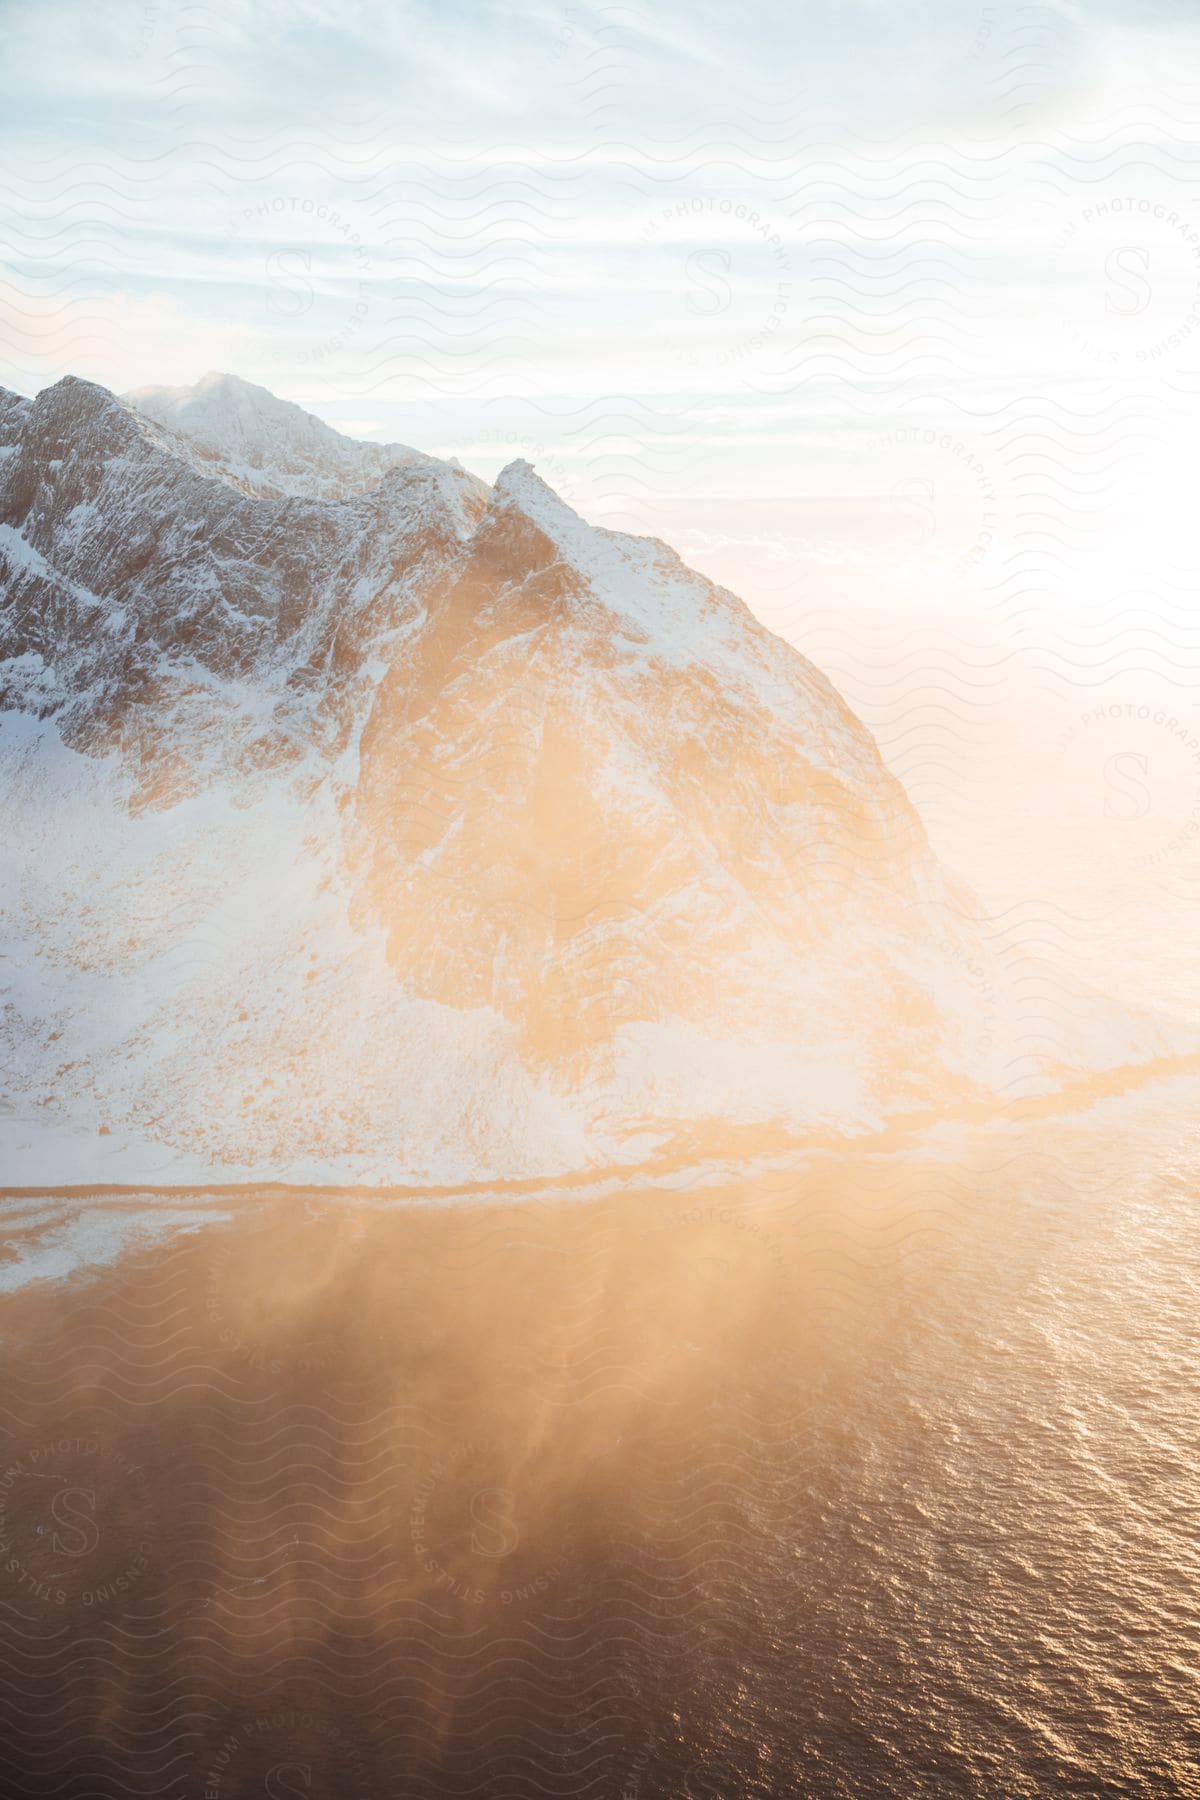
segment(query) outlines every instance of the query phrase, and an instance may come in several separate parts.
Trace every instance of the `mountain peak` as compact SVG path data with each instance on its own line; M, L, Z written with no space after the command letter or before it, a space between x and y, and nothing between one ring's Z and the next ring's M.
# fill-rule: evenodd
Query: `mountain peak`
M211 370L190 386L146 386L121 396L124 404L167 430L185 438L210 463L244 491L272 498L293 497L338 500L379 489L389 471L401 467L444 470L447 466L403 444L362 441L348 437L297 404L233 373ZM458 480L478 490L476 498L482 500L483 485L460 473Z
M277 404L292 404L280 400L269 390L259 384L253 383L233 372L213 370L207 370L194 385L194 388L207 388L217 385L225 385L229 387L263 395Z
M193 402L219 406L228 413L246 419L264 415L295 420L313 419L318 426L324 423L296 403L283 398L264 386L232 372L209 370L190 388L158 390L189 396ZM337 435L333 428L325 425L323 429Z
M100 384L70 374L41 389L32 401L5 406L9 419L25 421L21 428L32 430L43 454L50 459L86 449L99 457L116 455L139 430L129 408Z
M252 450L322 444L353 443L295 403L280 398L266 388L227 372L209 371L191 386L144 386L122 395L125 402L157 423L207 445L228 451L236 445Z
M532 464L524 459L516 459L503 467L493 483L491 508L502 512L510 508L519 512L556 544L560 550L582 549L595 534L576 511L547 483L537 474Z
M45 410L56 412L64 408L76 416L97 415L124 410L116 396L101 384L75 375L66 375L42 390L36 396L34 404Z
M535 474L534 465L524 458L516 458L503 467L496 478L495 488L499 491L518 485L527 476Z
M515 459L501 469L493 485L494 494L501 500L512 500L519 504L531 501L536 504L552 503L575 516L557 494L536 472L532 463L524 459Z

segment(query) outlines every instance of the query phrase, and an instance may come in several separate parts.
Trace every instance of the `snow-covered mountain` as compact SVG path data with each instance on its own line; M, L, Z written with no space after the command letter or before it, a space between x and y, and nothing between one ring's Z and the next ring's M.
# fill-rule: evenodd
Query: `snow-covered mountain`
M1013 982L864 729L818 670L662 544L589 527L523 463L510 464L491 489L461 469L398 446L358 445L265 390L225 376L121 398L70 377L29 400L0 391L0 815L10 860L3 896L4 1181L242 1178L407 1182L548 1173L640 1158L669 1145L717 1146L735 1126L858 1128L895 1112L1004 1089L1017 1055ZM1152 1023L1122 1022L1088 1003L1066 1049L1050 1039L1035 1055L1035 1082L1169 1048Z

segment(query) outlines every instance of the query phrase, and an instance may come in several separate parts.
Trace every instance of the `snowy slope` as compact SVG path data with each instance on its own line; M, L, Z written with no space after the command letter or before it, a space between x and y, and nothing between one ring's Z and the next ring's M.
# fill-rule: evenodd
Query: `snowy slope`
M0 824L11 858L2 898L6 1181L248 1178L398 1182L538 1174L639 1157L668 1144L718 1145L730 1125L860 1128L899 1110L1005 1089L1013 1063L1018 997L868 734L817 670L660 543L590 528L521 462L489 489L456 466L393 447L354 444L260 389L223 377L119 400L91 384L66 379L29 402L0 393ZM1035 1064L1035 1085L1077 1066L1149 1056L1168 1047L1155 1028L1086 1004Z

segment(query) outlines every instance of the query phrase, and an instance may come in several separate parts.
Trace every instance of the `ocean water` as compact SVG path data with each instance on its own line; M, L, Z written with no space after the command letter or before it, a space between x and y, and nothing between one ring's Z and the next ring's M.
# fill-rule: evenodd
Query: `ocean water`
M1196 1405L1200 1271L1200 1090L1179 1081L1058 1118L937 1133L901 1150L830 1153L796 1165L683 1172L654 1186L412 1207L279 1194L98 1197L81 1220L78 1201L9 1198L0 1291L4 1365L0 1418L0 1787L6 1795L321 1796L632 1797L1200 1795L1200 1423Z

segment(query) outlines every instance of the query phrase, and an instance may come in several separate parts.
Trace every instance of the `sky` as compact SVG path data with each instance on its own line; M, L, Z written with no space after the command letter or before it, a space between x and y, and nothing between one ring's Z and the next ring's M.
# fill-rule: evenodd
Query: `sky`
M1123 919L1140 942L1155 906L1186 906L1200 890L1200 758L1189 746L1200 717L1192 449L1200 384L1200 10L1189 0L977 4L975 0L795 0L790 4L441 4L10 2L0 7L10 80L0 138L0 383L28 394L70 372L120 390L231 369L358 435L455 455L486 478L521 455L591 520L664 538L827 670L871 726L936 841L998 911L1027 902L1032 867L1046 903Z

